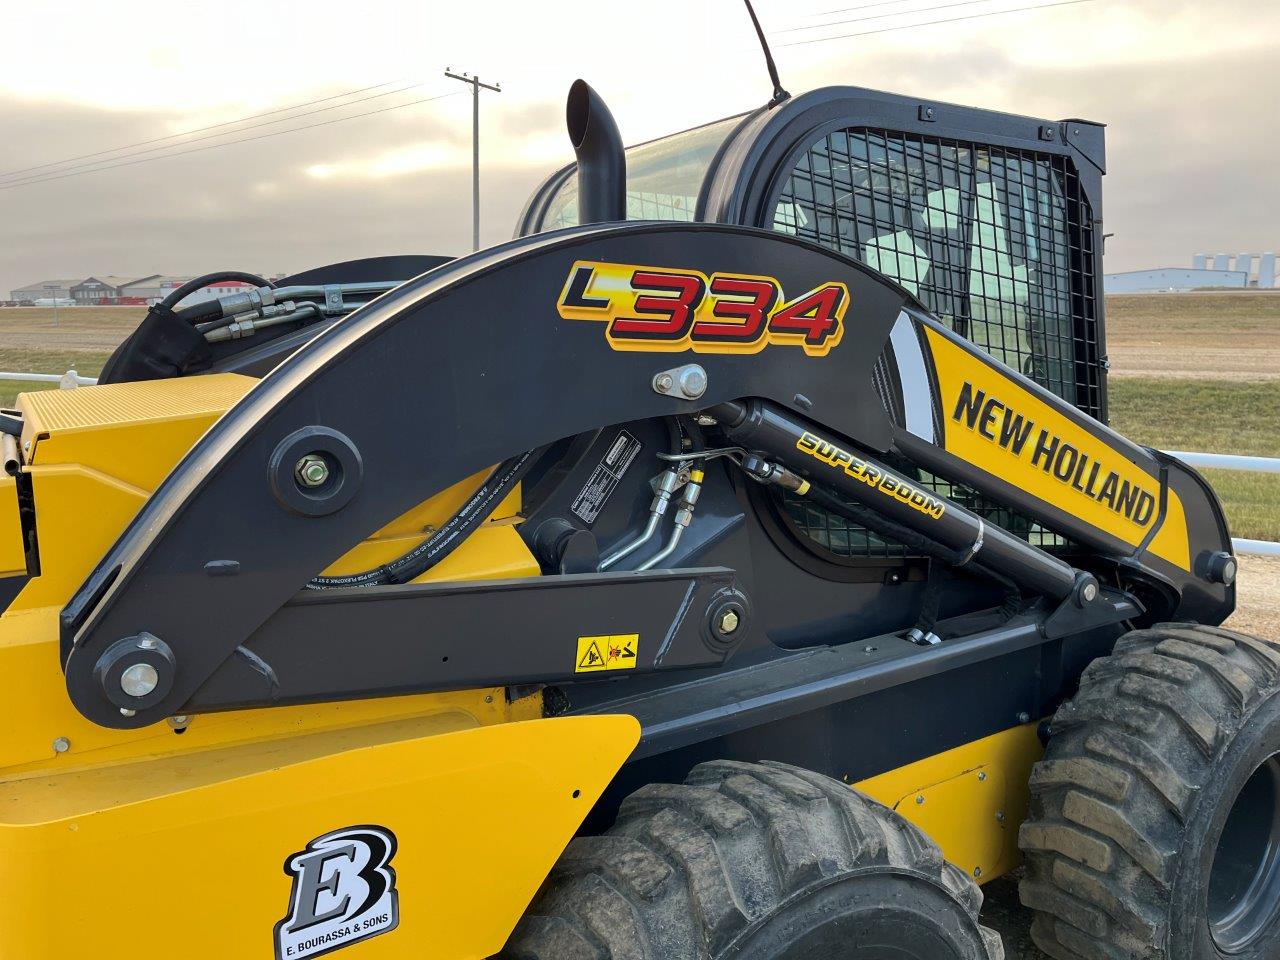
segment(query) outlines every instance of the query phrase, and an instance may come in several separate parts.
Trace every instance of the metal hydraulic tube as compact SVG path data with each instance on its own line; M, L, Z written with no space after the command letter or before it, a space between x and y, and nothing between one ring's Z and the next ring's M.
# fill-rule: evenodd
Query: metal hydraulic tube
M654 486L654 496L645 528L639 535L620 546L602 559L598 570L605 571L639 549L656 535L660 522L665 515L679 483L679 470L674 466L662 472Z
M754 400L716 405L708 411L731 442L772 457L791 470L809 478L815 485L834 490L899 526L910 529L962 557L960 564L973 559L1032 592L1060 600L1076 595L1087 603L1097 597L1098 587L1093 578L1052 555L984 521L981 517L917 484L871 458L831 439L823 430L769 403Z

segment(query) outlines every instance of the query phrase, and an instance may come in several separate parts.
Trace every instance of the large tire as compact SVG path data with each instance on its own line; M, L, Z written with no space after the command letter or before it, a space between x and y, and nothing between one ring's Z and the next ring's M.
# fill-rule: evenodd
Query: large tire
M1079 693L1053 718L1046 754L1031 776L1031 815L1019 833L1028 868L1020 889L1022 901L1036 912L1031 934L1042 951L1058 960L1276 960L1280 948L1280 648L1237 633L1191 624L1162 624L1124 636L1111 656L1095 661L1082 675Z
M503 956L523 960L777 960L810 957L843 960L1003 960L998 935L977 925L982 893L969 877L944 861L937 846L897 814L829 778L784 764L716 761L697 766L683 785L649 784L624 801L615 825L603 835L574 839L510 940Z

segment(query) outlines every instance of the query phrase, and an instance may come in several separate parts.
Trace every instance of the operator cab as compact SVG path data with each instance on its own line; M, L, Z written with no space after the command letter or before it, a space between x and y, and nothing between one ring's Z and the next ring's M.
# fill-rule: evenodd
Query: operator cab
M999 360L1104 423L1107 416L1103 331L1101 181L1105 170L1104 127L1080 120L1053 121L929 101L855 87L830 87L627 148L626 214L628 219L720 222L780 231L835 249L897 281L943 322ZM907 550L833 515L782 497L780 519L796 546L832 565L859 565L905 557ZM517 224L517 237L578 224L578 186L573 163L550 175L531 196ZM954 483L921 477L937 489L1036 545L1060 551L1069 548L1064 539Z

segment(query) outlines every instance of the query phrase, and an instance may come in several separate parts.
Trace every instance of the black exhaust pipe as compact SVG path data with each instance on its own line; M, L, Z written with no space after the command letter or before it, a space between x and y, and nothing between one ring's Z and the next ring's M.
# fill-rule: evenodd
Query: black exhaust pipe
M579 223L584 224L626 220L626 164L622 140L615 120L601 97L589 84L580 79L571 85L566 104L567 128L577 159Z

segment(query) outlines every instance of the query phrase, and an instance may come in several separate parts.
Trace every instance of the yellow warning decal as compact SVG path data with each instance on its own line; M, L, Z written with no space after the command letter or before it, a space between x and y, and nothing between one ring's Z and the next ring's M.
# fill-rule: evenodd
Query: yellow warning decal
M639 634L634 634L604 636L586 636L578 638L575 673L635 669L639 645Z

